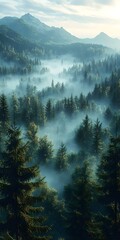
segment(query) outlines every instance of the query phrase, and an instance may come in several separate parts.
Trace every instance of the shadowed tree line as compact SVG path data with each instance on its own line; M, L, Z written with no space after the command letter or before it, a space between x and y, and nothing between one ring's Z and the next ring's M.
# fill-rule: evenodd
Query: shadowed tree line
M120 231L120 137L111 137L107 150L102 155L97 168L96 174L93 174L93 172L89 158L81 162L75 169L73 174L72 174L70 183L65 187L62 199L59 199L56 191L48 188L40 174L40 169L35 164L29 154L31 141L24 142L21 138L21 130L14 126L15 127L8 127L6 131L5 143L3 145L1 149L0 172L0 225L1 239L14 239L18 240L23 239L39 239L43 240L48 239L51 237L56 240L61 239L68 239L75 240L79 239L90 240L94 239L107 240L119 239ZM66 168L59 162L61 158L66 159L68 156L64 145L63 143L57 153L58 164L56 168L60 167L60 171ZM28 134L29 138L37 132L34 125L34 133L29 130ZM39 142L42 148L44 141ZM34 146L36 145L37 139L34 139Z

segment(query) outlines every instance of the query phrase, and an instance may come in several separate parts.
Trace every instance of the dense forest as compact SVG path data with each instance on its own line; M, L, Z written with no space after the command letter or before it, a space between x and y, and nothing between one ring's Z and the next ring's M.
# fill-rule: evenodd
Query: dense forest
M41 44L30 42L21 38L17 33L4 27L0 26L0 239L25 240L45 240L49 239L58 240L119 240L120 232L120 54L108 48L99 45L75 43L55 45L56 44Z

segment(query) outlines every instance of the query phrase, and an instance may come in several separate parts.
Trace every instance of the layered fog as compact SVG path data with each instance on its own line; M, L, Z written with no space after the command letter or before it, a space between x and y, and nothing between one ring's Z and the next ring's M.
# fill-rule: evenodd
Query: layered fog
M98 99L97 98L95 102L91 97L94 92L95 86L96 85L108 80L111 74L111 69L109 66L105 67L105 64L110 57L105 55L101 60L99 59L95 61L82 61L74 57L66 55L66 56L55 57L50 59L38 59L37 63L31 72L26 74L17 74L17 70L14 74L10 73L1 76L0 83L0 94L3 94L7 95L8 99L13 95L16 95L18 99L27 96L31 94L39 96L41 101L45 108L48 100L50 100L55 108L58 103L63 104L66 98L73 99L77 102L79 97L86 98L87 106L80 110L75 106L76 109L74 111L70 116L66 114L64 110L59 111L52 120L45 122L44 126L39 126L38 129L37 136L40 138L46 136L52 143L54 151L53 155L55 156L62 143L66 146L66 150L68 154L79 154L80 150L79 146L75 140L76 131L80 126L87 115L89 115L89 119L94 125L98 118L101 124L102 122L102 127L108 129L108 122L104 119L104 114L106 110L109 106L109 100L102 100ZM72 174L77 164L72 162L65 171L59 172L51 165L49 166L42 164L40 168L41 170L41 174L46 177L46 180L49 186L57 189L60 194L63 190L64 186L69 183L71 174ZM6 69L14 68L14 63L8 64L6 62L1 60L1 68L6 67ZM30 89L31 93L28 93L28 89ZM21 128L24 127L20 125ZM25 126L24 132L26 128Z

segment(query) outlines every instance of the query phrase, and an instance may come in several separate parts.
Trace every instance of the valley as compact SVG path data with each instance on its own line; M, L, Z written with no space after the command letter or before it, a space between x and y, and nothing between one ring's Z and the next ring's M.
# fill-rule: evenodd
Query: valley
M7 199L6 194L10 195L9 186L15 182L15 191L18 191L18 199L24 199L25 193L22 188L25 183L26 194L33 190L32 197L37 198L39 193L43 196L43 200L39 205L44 209L47 216L46 224L51 227L50 234L54 240L78 240L81 233L83 234L81 239L88 240L113 240L114 230L111 230L111 235L104 229L102 223L107 226L103 215L110 218L111 229L114 228L113 219L109 211L114 211L114 200L119 206L119 191L120 175L119 177L120 159L120 57L119 50L110 48L112 43L112 38L105 44L99 39L102 37L108 40L108 36L103 34L94 40L81 42L81 40L67 32L62 28L49 27L28 13L20 18L6 17L0 20L0 156L1 160L0 164L1 182L0 205L4 204L2 200ZM4 225L7 214L3 211L0 215L0 221ZM37 239L47 239L47 233L40 235L34 234ZM118 184L114 186L116 199L109 188L113 188L112 181ZM20 181L12 180L14 174L13 168L15 172ZM36 214L32 208L29 222ZM8 232L15 237L12 227ZM106 205L101 202L98 195L102 198ZM38 208L37 202L31 206ZM41 185L37 184L39 180L44 183ZM24 235L17 238L24 240ZM120 230L117 224L117 235ZM117 41L117 49L120 40L114 40ZM108 199L106 194L111 194ZM32 186L36 185L36 191ZM14 189L11 189L14 196ZM9 200L5 200L5 205ZM20 219L25 217L20 215ZM22 189L19 194L19 188ZM7 185L5 189L3 185Z

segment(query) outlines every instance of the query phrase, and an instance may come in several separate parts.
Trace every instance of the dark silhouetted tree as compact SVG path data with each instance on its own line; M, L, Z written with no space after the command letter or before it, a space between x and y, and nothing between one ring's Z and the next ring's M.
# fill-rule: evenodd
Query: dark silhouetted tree
M115 137L117 138L111 138L111 139L107 153L103 155L98 171L98 177L99 175L98 182L100 199L102 206L103 210L102 215L102 230L104 234L105 238L105 239L114 240L114 239L119 240L120 234L120 137Z
M98 156L101 152L103 148L103 140L102 142L103 136L102 123L99 123L101 122L97 119L93 128L93 142L92 146L93 150L93 153Z
M40 188L42 181L39 176L39 170L37 167L28 165L29 159L26 153L27 149L27 145L24 145L22 141L20 136L21 134L20 130L14 127L8 130L8 139L6 145L6 150L3 154L3 157L0 166L0 207L5 209L4 219L0 225L0 230L5 233L7 232L16 240L22 240L47 239L46 234L48 227L44 225L44 219L42 211L42 208L37 205L41 203L42 196L38 196L35 192L36 189Z
M48 140L47 136L43 136L45 137L39 139L38 148L38 163L42 163L45 164L49 162L53 155L53 147L52 142Z
M92 239L92 233L91 229L92 219L91 208L93 196L92 192L93 184L91 179L91 175L89 166L88 162L85 161L82 168L78 167L76 168L74 173L72 176L72 181L69 185L65 187L65 191L64 193L65 197L66 215L66 223L67 235L67 239L73 240L80 240L78 239L85 240Z
M79 145L82 149L82 150L89 151L87 152L91 151L91 147L93 138L93 129L92 124L87 114L86 116L82 123L76 132L76 140Z
M60 147L57 152L56 157L56 164L55 165L56 169L60 171L65 170L68 168L68 158L66 146L62 143Z
M3 131L5 130L9 122L9 113L7 99L5 95L3 93L0 97L0 120Z

